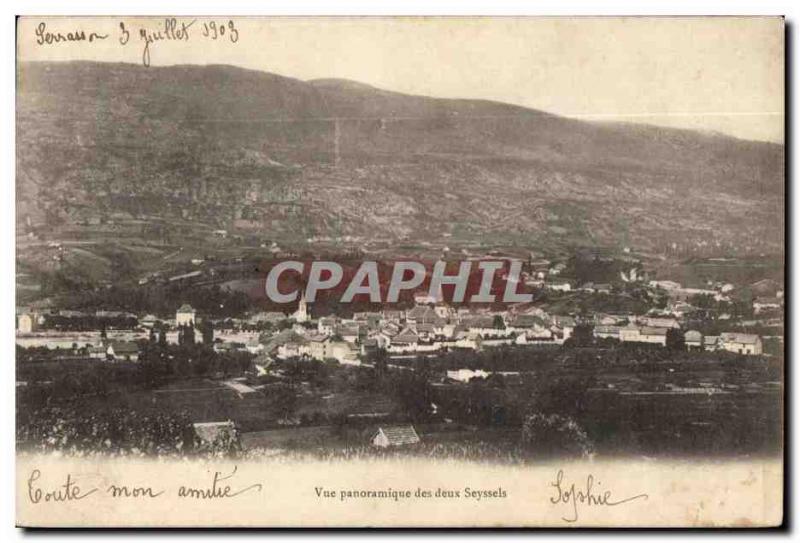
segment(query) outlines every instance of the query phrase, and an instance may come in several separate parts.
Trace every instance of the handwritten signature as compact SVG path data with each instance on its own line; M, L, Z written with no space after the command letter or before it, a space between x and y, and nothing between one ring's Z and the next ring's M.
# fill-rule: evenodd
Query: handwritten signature
M595 480L593 475L589 474L586 479L585 486L577 489L575 484L565 483L563 470L558 470L556 480L549 485L554 488L555 494L549 498L552 504L570 504L572 509L572 515L561 518L566 522L576 522L579 517L579 506L599 506L614 507L640 499L647 500L649 495L644 493L616 500L612 495L612 490L599 490L600 482Z

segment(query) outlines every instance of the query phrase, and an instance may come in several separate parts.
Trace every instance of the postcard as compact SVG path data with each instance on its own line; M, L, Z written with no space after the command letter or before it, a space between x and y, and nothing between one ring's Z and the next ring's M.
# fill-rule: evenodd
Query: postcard
M785 263L784 20L778 17L66 17L24 16L17 21L16 142L16 520L22 527L550 527L774 527L783 524Z

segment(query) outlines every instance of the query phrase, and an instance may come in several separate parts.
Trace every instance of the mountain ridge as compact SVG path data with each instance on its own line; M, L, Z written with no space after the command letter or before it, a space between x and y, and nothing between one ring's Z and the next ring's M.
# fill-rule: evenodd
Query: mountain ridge
M110 219L143 225L128 236L147 248L198 243L213 229L224 229L243 244L313 245L321 240L357 247L421 244L432 247L515 246L556 250L575 245L631 246L643 251L661 251L675 243L693 253L783 251L783 145L652 125L582 121L501 102L408 95L342 80L307 81L240 67L183 65L145 68L136 65L72 62L68 63L19 63L17 75L17 231L45 238L118 241L125 236L107 232L95 224ZM23 259L36 269L39 263L23 254Z

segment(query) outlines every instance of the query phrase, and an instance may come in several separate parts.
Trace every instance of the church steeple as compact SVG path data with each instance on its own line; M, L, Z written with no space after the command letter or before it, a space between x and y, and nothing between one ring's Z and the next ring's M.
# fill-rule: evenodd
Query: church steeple
M291 316L299 323L310 321L310 317L308 311L308 305L305 296L305 290L301 291L301 295L297 311Z

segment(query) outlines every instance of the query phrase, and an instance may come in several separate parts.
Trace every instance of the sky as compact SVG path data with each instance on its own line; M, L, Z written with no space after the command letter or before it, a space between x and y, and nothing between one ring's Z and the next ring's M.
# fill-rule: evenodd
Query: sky
M188 39L155 41L149 45L150 65L193 64L229 64L302 79L329 78L350 79L392 91L438 97L490 99L588 120L635 122L719 132L744 139L784 142L784 30L781 18L609 18L430 18L280 18L219 18L199 18L188 28ZM164 18L35 18L20 18L18 33L18 60L91 60L142 64L146 36L165 29ZM45 36L36 33L43 22L45 32L65 34L82 30L88 39L80 42L40 43ZM212 21L227 30L213 39ZM177 18L177 27L193 22L190 16ZM120 22L130 34L123 46ZM91 31L108 37L88 41Z

